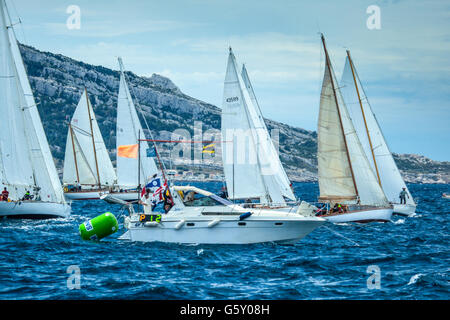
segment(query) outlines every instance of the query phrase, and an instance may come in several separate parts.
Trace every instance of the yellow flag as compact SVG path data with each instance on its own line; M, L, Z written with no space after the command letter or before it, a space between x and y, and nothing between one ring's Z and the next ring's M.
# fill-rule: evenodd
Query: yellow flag
M136 145L123 145L118 147L118 157L131 158L132 158L136 159L138 156L138 144L134 144Z

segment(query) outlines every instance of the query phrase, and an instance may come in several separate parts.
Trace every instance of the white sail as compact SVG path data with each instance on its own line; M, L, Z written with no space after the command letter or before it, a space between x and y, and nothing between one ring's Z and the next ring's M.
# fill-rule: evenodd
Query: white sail
M116 176L106 147L103 139L86 91L84 90L70 123L67 139L63 179L64 183L72 184L78 181L81 185L93 185L112 186L116 180ZM93 133L94 140L91 133ZM94 149L93 140L95 144Z
M360 205L368 205L383 206L388 204L386 197L377 180L362 147L337 84L332 66L326 51L326 65L321 97L318 131L318 150L319 184L322 199L327 199L349 200L358 196Z
M245 69L243 71L246 81L244 81L243 76L239 73L235 57L230 48L230 50L224 87L224 94L222 112L222 137L224 144L222 152L224 171L229 197L233 199L259 198L262 204L285 204L285 196L295 201L295 197L290 189L289 182L285 173L267 130L264 121L256 103L256 99L247 75Z
M0 183L9 187L11 199L17 199L22 197L25 190L35 187L40 189L38 193L42 201L51 202L65 203L63 192L53 160L25 69L11 22L8 15L5 2L0 0L0 115L0 126L3 132L0 136L1 179Z
M281 191L281 195L294 201L296 200L295 196L293 193L289 179L280 160L279 155L270 136L257 100L245 66L244 64L241 73L243 80L252 102L252 104L246 104L250 114L252 115L252 126L258 136L258 140L261 146L260 150L266 153L262 157L267 161L262 161L263 178L269 190L271 197L274 202L282 201L284 198L280 198L279 194ZM268 174L264 174L265 169L269 169ZM265 164L268 168L263 168ZM253 111L249 109L253 107Z
M372 169L377 176L379 175L382 188L388 200L393 203L399 203L399 192L405 187L409 195L406 200L408 204L415 205L414 201L399 171L385 140L380 127L367 98L357 75L356 70L353 63L354 77L349 58L347 57L341 81L341 90L356 131ZM355 79L359 90L356 92ZM364 117L367 124L367 130L364 122ZM361 105L358 96L358 91L361 101Z
M145 135L140 122L126 80L122 61L119 57L119 63L121 72L120 79L120 83L118 99L116 141L116 150L120 146L138 144L139 134L141 139L145 139ZM138 164L139 159L127 158L117 156L117 171L118 185L122 188L136 188L138 185ZM140 183L143 184L151 177L159 172L158 171L153 157L147 157L147 150L150 146L144 141L140 143L140 158L141 162L140 171Z
M221 127L223 145L222 149L222 153L224 172L229 198L234 199L259 198L263 202L268 202L266 189L260 172L252 130L245 104L252 101L246 89L241 76L238 72L237 65L233 53L230 49L224 85L224 91L222 108Z

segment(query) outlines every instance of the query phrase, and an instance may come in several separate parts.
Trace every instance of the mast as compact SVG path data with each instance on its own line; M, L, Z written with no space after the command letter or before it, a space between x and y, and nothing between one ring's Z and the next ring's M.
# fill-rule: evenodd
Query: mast
M94 155L96 167L96 169L98 180L98 185L101 190L101 184L99 172L96 149L94 135L93 130L92 119L90 111L90 105L87 90L85 87L86 98L87 100L87 106L90 124L90 127L92 140Z
M351 58L350 51L346 50L349 61L356 90L364 122L371 151L371 152L373 159L378 181L381 187L381 181L375 155L373 146L366 120L365 114L360 95L355 75L353 62Z
M71 125L71 123L69 123L69 129L71 137L74 159L75 166L77 178L77 182L81 184L79 177L79 174L77 160L75 147L74 140L73 129Z
M322 34L321 33L321 38L323 45L325 54L326 62L327 67L330 75L333 92L336 105L341 129L344 141L344 143L351 173L354 186L356 194L359 198L359 193L357 187L355 179L352 165L348 149L347 141L344 130L338 101L336 93L336 89L334 84L333 75L331 68L331 64L326 46L325 41L324 35Z

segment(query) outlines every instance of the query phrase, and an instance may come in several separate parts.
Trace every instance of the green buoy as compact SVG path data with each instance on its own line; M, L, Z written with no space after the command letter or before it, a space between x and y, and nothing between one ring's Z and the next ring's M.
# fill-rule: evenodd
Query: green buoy
M82 240L99 240L112 234L118 231L118 223L116 218L111 212L107 212L88 221L84 223L79 226L79 230Z

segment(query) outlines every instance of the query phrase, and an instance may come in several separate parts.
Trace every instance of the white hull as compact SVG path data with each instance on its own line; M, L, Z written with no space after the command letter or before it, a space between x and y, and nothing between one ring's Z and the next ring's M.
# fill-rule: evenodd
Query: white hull
M77 200L95 200L100 199L100 192L98 191L82 191L78 192L66 192L64 193L66 200L72 201Z
M282 217L278 219L273 218L269 219L265 218L251 217L243 221L239 221L237 217L221 217L219 222L211 227L211 222L219 218L216 217L186 219L183 225L178 229L176 228L182 219L171 218L167 218L163 215L161 223L150 226L138 223L138 226L131 226L121 239L144 242L160 242L190 244L246 244L271 242L284 243L295 243L304 237L326 221L322 219L300 217L296 218L292 217L288 218ZM195 225L190 226L191 222Z
M21 218L35 219L48 218L56 218L65 217L69 216L71 209L68 204L46 202L26 201L19 201L17 202L0 202L0 217Z
M407 216L411 215L415 213L416 207L415 205L403 204L394 204L393 207L394 205L393 213L396 214L400 215Z
M138 192L109 192L109 196L110 195L115 198L118 199L125 201L134 201L139 200L139 197Z
M357 211L341 214L332 215L326 216L320 216L323 218L333 223L360 222L360 223L377 222L387 222L391 221L391 217L394 209L383 208L381 209L370 209Z

